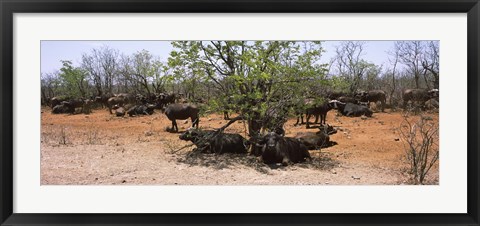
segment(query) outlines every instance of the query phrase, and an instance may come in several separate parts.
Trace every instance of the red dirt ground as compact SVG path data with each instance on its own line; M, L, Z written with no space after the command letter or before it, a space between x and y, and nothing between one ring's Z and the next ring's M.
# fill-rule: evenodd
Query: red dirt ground
M374 113L373 118L362 119L337 116L334 110L328 112L327 123L339 128L338 133L330 136L338 144L328 148L310 151L314 161L287 166L268 166L258 162L254 157L228 154L218 156L212 154L188 155L194 147L177 150L191 143L178 140L179 133L169 133L164 130L172 123L159 111L150 116L116 118L104 109L98 109L89 115L80 114L74 115L53 115L49 108L42 108L41 129L41 185L108 185L115 184L144 185L148 184L169 185L263 185L271 184L300 185L395 185L408 183L407 165L404 159L404 145L397 131L403 119L401 112ZM207 129L218 128L227 123L219 113L201 117L200 128ZM294 127L296 119L290 118L286 125L286 136L294 136L297 132L310 131L317 131L317 129L306 129L304 125ZM437 163L427 177L427 184L439 184L439 175ZM227 128L225 132L244 134L244 123L238 122ZM186 124L181 119L178 123L181 132L192 125L190 121ZM434 122L438 124L438 113L426 113Z

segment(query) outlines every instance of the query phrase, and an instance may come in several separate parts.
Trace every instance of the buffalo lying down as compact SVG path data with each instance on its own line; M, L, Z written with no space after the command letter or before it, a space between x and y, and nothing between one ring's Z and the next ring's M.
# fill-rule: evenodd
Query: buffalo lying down
M331 146L335 144L335 142L330 141L330 135L337 133L337 131L331 126L327 124L327 125L320 127L320 131L316 132L317 133L311 132L303 132L299 133L294 137L297 139L305 145L309 150L313 150L327 147Z
M70 99L59 103L55 103L55 106L52 107L52 113L55 114L67 113L71 114L75 114L76 110L76 108L81 108L80 112L84 112L84 108L86 105L88 110L89 110L90 100L81 98L76 98L78 99ZM59 99L52 98L52 100L57 100ZM87 112L85 113L89 113L91 112Z
M50 99L50 106L52 109L52 111L54 107L61 104L64 101L68 101L69 98L65 96L56 96L58 97L54 97Z
M59 104L55 106L54 106L52 110L52 113L55 114L71 113L71 107L68 106L64 104Z
M153 105L136 105L132 107L127 111L127 114L131 117L135 115L150 115L154 113L154 110L155 106Z
M307 159L311 159L311 157L306 146L296 139L289 137L283 137L275 132L270 132L263 136L261 143L263 145L262 152L260 158L264 163L268 164L281 163L286 166L291 163L303 162Z
M115 114L117 117L121 117L125 116L126 112L125 107L126 106L122 107L118 105L116 105L111 108L114 110L115 110Z
M248 145L247 146L248 141L238 134L232 134L215 131L205 131L197 129L191 128L179 136L180 140L190 141L197 146L196 150L205 153L213 153L217 154L230 153L238 153L243 154L247 153Z
M339 104L339 111L345 116L356 117L364 115L370 117L372 117L373 113L368 107L360 105L358 105L350 103L345 103L347 104Z

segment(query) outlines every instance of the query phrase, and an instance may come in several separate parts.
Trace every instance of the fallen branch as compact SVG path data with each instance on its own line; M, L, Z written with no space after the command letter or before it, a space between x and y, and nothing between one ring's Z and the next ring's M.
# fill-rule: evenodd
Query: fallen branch
M229 126L235 122L239 120L243 120L244 119L243 116L237 116L237 117L230 119L230 121L226 124L220 128L215 131L220 131L222 132Z
M179 151L192 146L194 145L192 142L192 144L184 146L176 150L172 150L171 153L171 154L175 154Z

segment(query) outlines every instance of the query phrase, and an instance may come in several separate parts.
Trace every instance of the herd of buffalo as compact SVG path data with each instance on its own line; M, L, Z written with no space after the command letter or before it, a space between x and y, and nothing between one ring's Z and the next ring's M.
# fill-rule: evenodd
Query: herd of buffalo
M384 111L388 97L383 90L373 90L369 91L361 91L351 95L339 92L330 92L324 96L324 103L318 104L312 99L307 98L302 101L302 108L294 108L293 112L297 117L296 125L305 123L308 129L310 125L310 117L315 116L315 122L320 124L318 132L301 132L292 137L286 137L283 128L286 118L280 121L281 126L273 127L263 134L252 135L248 140L238 134L224 133L223 129L213 130L204 130L198 129L200 119L199 114L200 110L197 104L190 103L174 94L163 93L146 95L135 95L124 93L113 95L101 95L89 98L76 98L56 97L50 98L49 105L52 109L52 113L57 114L63 113L74 114L79 110L84 113L90 113L93 106L107 108L110 113L122 118L127 114L131 117L138 115L152 115L155 109L161 109L172 123L169 132L178 132L177 120L191 119L192 127L181 134L179 138L186 141L190 141L197 147L193 150L203 153L213 153L217 154L228 153L247 154L254 155L267 164L280 163L284 165L306 161L311 158L308 150L313 150L332 145L336 143L331 141L329 135L336 133L336 129L326 123L326 116L328 111L335 109L344 116L356 117L361 116L372 117L373 112L370 108L370 103L374 102L379 110ZM439 89L408 89L403 92L403 109L410 109L415 106L424 109L439 109ZM225 119L228 119L228 112L225 112ZM303 114L307 117L304 123Z

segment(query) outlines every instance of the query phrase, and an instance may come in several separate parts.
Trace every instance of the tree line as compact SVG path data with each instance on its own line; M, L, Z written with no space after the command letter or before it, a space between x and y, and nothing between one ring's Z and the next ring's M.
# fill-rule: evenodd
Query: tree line
M127 55L107 46L95 49L82 55L81 62L78 66L67 60L62 61L62 66L57 72L41 74L42 103L46 103L52 97L62 95L72 97L90 97L115 93L152 94L164 92L182 94L192 102L202 101L213 111L220 111L226 108L239 112L248 122L250 133L256 133L261 128L270 124L266 118L275 109L289 108L309 97L321 100L329 92L334 91L352 94L360 90L382 89L389 94L388 100L391 107L397 106L401 101L401 92L407 88L438 88L439 80L439 41L396 41L392 49L388 50L389 60L388 65L377 65L364 59L366 42L358 41L343 41L335 48L335 56L327 63L322 63L321 58L325 51L320 41L171 41L173 49L167 59L163 60L146 50Z

